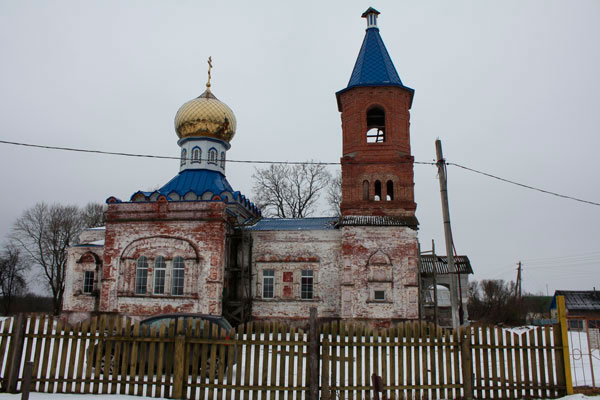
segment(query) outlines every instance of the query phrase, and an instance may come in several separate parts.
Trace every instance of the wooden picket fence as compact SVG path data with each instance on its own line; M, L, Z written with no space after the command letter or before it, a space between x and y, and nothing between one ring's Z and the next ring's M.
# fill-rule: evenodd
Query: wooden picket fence
M95 317L81 324L70 326L48 316L33 315L22 319L22 340L18 340L19 322L5 319L0 328L0 370L5 390L10 383L10 362L18 352L21 356L13 380L22 389L25 362L32 362L29 387L33 391L53 393L127 394L149 397L193 398L227 400L252 400L315 399L310 385L315 385L317 395L324 400L360 400L372 398L372 374L380 375L387 398L398 399L481 398L555 398L565 394L565 363L560 329L556 327L537 328L520 334L495 327L469 327L454 331L445 330L428 323L404 322L382 330L374 330L363 324L334 321L319 324L313 339L307 332L281 324L261 321L248 323L231 332L224 332L201 324L153 327L150 331L127 318L112 316ZM310 373L310 359L317 359L317 373ZM318 347L311 347L311 341L318 341Z

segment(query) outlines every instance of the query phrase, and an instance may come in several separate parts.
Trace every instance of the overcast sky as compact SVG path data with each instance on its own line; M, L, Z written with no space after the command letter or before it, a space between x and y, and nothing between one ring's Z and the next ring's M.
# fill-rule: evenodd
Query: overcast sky
M341 155L341 126L334 93L347 85L367 24L359 15L371 5L380 11L379 30L404 84L415 89L411 118L411 146L416 161L429 161L435 158L434 140L442 139L446 160L548 190L600 203L598 155L600 146L600 1L378 1L227 2L203 1L0 1L0 140L111 151L178 156L173 120L180 105L204 92L208 56L213 56L212 92L234 110L239 126L227 158L237 160L318 160L337 163ZM600 289L600 208L521 188L448 166L451 217L457 253L469 255L477 279L515 279L517 261L523 261L523 289L534 292L559 289ZM2 199L0 210L0 237L5 237L16 217L39 201L84 205L114 196L126 200L136 191L158 188L178 173L178 161L60 152L0 144ZM434 238L438 253L445 253L438 179L434 166L414 165L421 248L428 251ZM227 178L234 188L251 196L251 165L227 163Z

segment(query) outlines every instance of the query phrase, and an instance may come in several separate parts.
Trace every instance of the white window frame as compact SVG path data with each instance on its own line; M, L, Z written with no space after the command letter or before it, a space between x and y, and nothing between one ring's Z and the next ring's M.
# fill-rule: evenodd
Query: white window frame
M262 271L263 278L262 281L262 299L273 299L275 296L275 269L266 269ZM267 287L270 287L270 296L267 295Z

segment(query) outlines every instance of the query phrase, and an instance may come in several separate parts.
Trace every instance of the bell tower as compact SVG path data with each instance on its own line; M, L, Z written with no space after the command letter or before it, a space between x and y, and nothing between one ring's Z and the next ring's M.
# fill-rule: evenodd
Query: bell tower
M367 20L366 33L347 87L336 93L338 107L341 114L343 138L341 219L338 225L342 232L342 289L341 318L361 320L378 319L380 324L418 318L418 253L416 207L414 200L413 159L410 148L409 119L414 90L403 85L381 38L377 22L379 11L370 8L361 16Z
M379 33L377 22L379 11L370 8L361 16L367 20L366 34L347 87L336 93L338 108L341 114L343 136L342 177L342 197L341 210L343 216L379 216L414 217L416 206L414 200L413 159L410 148L410 113L414 92L411 88L404 86L393 64Z

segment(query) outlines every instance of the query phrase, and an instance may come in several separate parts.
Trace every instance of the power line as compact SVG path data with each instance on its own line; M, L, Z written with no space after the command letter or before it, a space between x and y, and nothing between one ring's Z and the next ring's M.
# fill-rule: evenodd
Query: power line
M518 186L537 191L547 194L576 201L593 205L600 206L600 203L594 202L573 197L557 193L534 187L503 178L484 172L473 169L459 164L453 163L447 163L447 165L451 165L473 172L502 181L513 184Z
M116 152L86 149L56 146L52 146L0 140L0 144L5 144L35 148L50 150L56 150L120 156L133 157L162 159L181 160L181 157L144 154L120 152ZM577 198L549 191L503 178L455 163L448 163L446 165L454 166L498 180L529 189L559 197L580 202L597 206L600 206L600 203ZM329 166L342 164L338 162L304 161L283 161L261 160L230 160L226 161L232 163L257 164L272 164L295 165L324 165ZM412 164L425 165L436 165L436 162L417 161L413 161ZM210 161L205 158L198 161ZM191 158L186 159L191 161Z
M57 150L99 154L132 157L164 159L181 160L181 157L131 153L121 152L115 152L96 150L66 147L42 145L33 144L0 140L0 143L13 145L51 150ZM273 164L296 165L341 165L340 162L305 161L282 161L260 160L236 160L228 159L227 162L236 163L261 164ZM435 165L435 162L428 162L414 161L413 164ZM210 161L207 159L197 159L197 161ZM191 158L186 158L186 160L191 161ZM406 163L412 163L407 161Z

